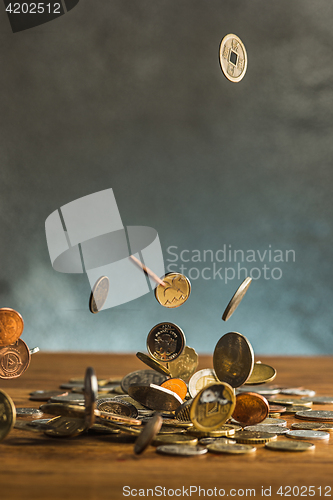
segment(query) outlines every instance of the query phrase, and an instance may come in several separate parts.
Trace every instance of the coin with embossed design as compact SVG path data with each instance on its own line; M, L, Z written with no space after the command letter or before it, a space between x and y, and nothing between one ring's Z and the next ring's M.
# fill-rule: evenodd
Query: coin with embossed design
M247 291L252 281L252 278L247 277L241 284L238 288L228 304L222 316L222 320L226 321L230 318L239 305Z
M5 379L11 379L16 378L23 374L27 369L30 363L31 355L28 347L22 339L18 339L14 344L4 347L0 348L0 378Z
M168 368L172 377L177 378L181 378L187 382L196 371L198 366L198 355L196 351L192 348L186 345L184 349L180 356L174 360L168 363Z
M13 309L9 308L0 308L0 346L8 346L15 343L18 340L22 333L24 328L24 324L22 316L18 312Z
M107 298L109 291L109 278L105 276L101 276L96 282L92 290L90 297L89 304L89 308L92 313L95 314L102 310Z
M219 50L219 59L221 68L223 73L230 82L238 82L242 80L245 75L247 68L247 55L245 47L239 37L233 34L228 34L222 39Z
M158 361L167 362L174 360L182 353L186 342L184 332L176 325L172 323L161 323L154 326L149 333L147 339L147 346L149 354Z
M155 289L155 296L157 300L162 306L170 308L175 308L181 306L189 297L191 290L191 285L189 280L183 275L179 273L169 273L162 279L166 286L162 286L160 283Z
M137 418L138 414L137 408L132 404L128 402L124 401L107 398L97 400L97 409L101 411L129 417L133 418Z
M192 422L197 429L201 431L208 432L222 426L231 416L235 407L235 397L233 389L229 384L223 382L221 383L215 383L203 388L193 400L190 410L190 417Z
M250 376L251 375L254 363L254 354L252 346L246 337L239 333L235 332L230 332L221 337L215 347L213 358L214 369L217 377L221 382L226 382L234 388L238 387L245 383Z
M16 413L15 406L12 400L9 395L7 395L4 391L0 390L0 442L5 438L14 426L16 419Z
M84 419L66 417L58 416L48 421L48 426L49 428L43 432L48 436L53 437L72 437L77 436L83 433L87 428Z
M214 370L210 369L202 369L195 373L191 378L189 382L189 392L192 398L193 398L205 387L213 383L219 382L217 378Z
M156 385L159 385L167 379L167 377L164 373L163 375L153 370L149 370L139 370L128 374L123 378L121 382L121 386L124 392L128 393L129 386L135 384L148 385L152 383Z

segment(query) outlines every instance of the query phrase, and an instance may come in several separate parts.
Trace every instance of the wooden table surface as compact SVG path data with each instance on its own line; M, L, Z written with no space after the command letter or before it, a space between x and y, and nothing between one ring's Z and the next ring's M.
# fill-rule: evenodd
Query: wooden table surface
M278 498L302 496L318 498L333 496L333 450L332 441L316 442L316 450L300 453L270 451L260 444L254 454L237 456L208 454L198 457L171 457L158 455L152 445L140 456L134 455L132 437L85 435L70 439L55 439L14 429L0 445L0 500L47 499L104 499L132 498L136 494L141 498L171 498L172 490L176 490L174 497L189 498L221 498L224 489L226 496L238 498L253 496L255 489L255 496L263 498L262 487L266 490L267 497L271 488L270 498ZM39 404L28 400L29 391L39 389L57 389L59 385L73 377L82 377L87 366L93 366L98 377L122 376L132 371L146 368L134 355L39 353L32 356L31 365L25 374L18 379L9 381L0 380L0 387L12 397L17 407L33 406L38 408ZM316 390L318 395L333 395L333 357L265 357L260 360L276 367L278 375L273 383L286 387L301 386ZM211 367L213 359L209 356L201 356L199 368ZM314 405L314 409L333 410L333 405ZM201 495L194 491L194 487L202 488ZM146 488L156 488L154 496ZM283 495L277 494L281 485ZM295 420L287 416L288 423ZM309 487L314 486L315 495ZM134 490L128 496L129 488Z

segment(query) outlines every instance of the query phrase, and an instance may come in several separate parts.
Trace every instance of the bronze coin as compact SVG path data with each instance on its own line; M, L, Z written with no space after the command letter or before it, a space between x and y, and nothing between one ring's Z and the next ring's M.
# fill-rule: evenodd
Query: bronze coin
M161 323L154 326L149 333L147 339L147 348L150 355L158 361L167 362L176 359L182 352L185 346L185 336L182 330L176 325L172 323Z
M28 346L23 340L19 339L13 344L5 347L0 348L0 378L5 379L11 379L16 378L23 374L28 367L30 363L31 355Z
M174 392L179 395L181 399L184 400L187 393L187 386L185 382L181 379L177 378L170 378L161 384L161 386Z
M269 404L269 413L282 413L286 411L286 407L272 404Z
M24 322L22 316L18 312L13 309L9 308L0 308L0 347L4 346L8 346L14 344L18 340L22 333L24 328Z
M241 393L236 396L236 405L232 415L233 419L243 424L248 425L253 425L257 424L261 422L267 417L269 409L269 404L266 398L256 393Z

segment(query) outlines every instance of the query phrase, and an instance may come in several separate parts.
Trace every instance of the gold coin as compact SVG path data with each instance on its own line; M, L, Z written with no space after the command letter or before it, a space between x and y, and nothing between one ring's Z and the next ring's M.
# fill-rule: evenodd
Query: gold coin
M315 448L315 445L311 443L302 441L290 441L278 440L280 441L269 442L265 444L265 447L272 450L277 451L305 451L310 450Z
M24 328L24 322L22 316L18 312L13 309L9 308L0 308L0 346L8 346L15 343L18 340L22 333Z
M168 368L172 377L176 378L180 378L186 381L188 381L195 372L198 366L198 355L194 349L186 345L181 355L177 358L168 363Z
M156 414L145 426L135 443L134 450L135 454L139 454L143 452L149 445L158 433L161 428L163 420L159 414Z
M29 366L31 358L31 355L28 347L22 339L18 339L14 344L4 347L0 348L0 379L10 379L17 378L25 372Z
M189 382L189 392L192 398L193 398L205 387L213 383L217 383L219 382L213 369L202 369L195 373L191 378Z
M54 437L74 437L79 435L83 433L87 428L84 419L73 418L67 417L59 416L52 419L48 421L48 427L53 427L44 431L47 436Z
M236 332L230 332L221 337L215 347L213 358L214 369L217 377L221 382L225 382L235 388L244 384L250 376L252 372L254 363L254 353L251 345L247 338L241 334Z
M209 451L214 453L237 454L246 454L251 453L256 451L256 447L250 446L252 445L240 444L217 443L214 443L206 445Z
M253 371L248 379L245 383L245 385L251 385L262 384L273 381L277 375L276 370L272 367L268 365L264 364L260 362L256 362L253 367Z
M223 382L209 385L201 390L193 400L190 410L190 418L196 428L201 431L205 432L209 432L222 426L231 416L235 407L235 397L233 389L229 384Z
M14 426L16 419L16 409L14 404L12 400L9 395L7 395L4 391L0 390L0 442L7 436Z
M170 308L175 308L181 306L189 297L191 290L191 285L189 280L183 275L179 273L169 273L162 279L166 286L158 285L155 289L155 296L157 300L162 306Z
M233 34L228 34L221 41L219 52L219 59L221 68L223 73L230 82L240 82L245 75L247 68L247 55L245 47L239 37Z
M130 396L137 401L146 407L153 410L164 411L173 411L180 406L183 402L181 398L175 393L169 390L151 383L149 386L138 385L136 384L130 386L128 390Z
M182 353L186 343L184 332L176 325L172 323L161 323L154 326L149 333L147 337L147 348L150 355L158 361L167 362L174 360Z
M175 410L175 415L177 420L184 422L190 422L190 409L193 399L186 401Z
M235 426L227 424L225 424L215 429L208 432L204 432L194 427L187 430L188 434L198 437L198 439L206 437L230 437L234 435L235 433ZM242 428L238 428L239 431Z
M90 297L89 304L89 308L92 313L95 314L101 311L107 299L109 291L109 278L106 276L101 276L96 282L92 290Z
M164 435L160 435L156 436L152 443L153 446L158 446L164 444L176 444L191 445L195 445L198 443L198 439L195 437L184 434L171 435L169 434L162 434Z
M169 426L174 427L187 429L188 428L193 427L193 426L192 422L188 421L180 421L176 418L163 418L163 426Z
M273 434L259 431L240 431L235 433L233 437L237 442L245 444L260 444L268 442L277 438L277 436Z
M137 351L136 355L141 361L151 368L160 373L164 375L170 376L171 374L168 368L163 366L157 361L144 353L138 352Z
M241 284L231 299L226 308L222 316L222 320L226 321L230 318L239 305L247 291L252 281L252 278L247 277Z

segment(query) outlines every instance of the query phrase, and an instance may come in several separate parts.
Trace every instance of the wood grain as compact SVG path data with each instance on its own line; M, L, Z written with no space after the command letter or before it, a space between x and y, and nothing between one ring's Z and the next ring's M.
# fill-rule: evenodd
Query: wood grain
M322 498L325 493L325 486L330 486L333 495L332 467L333 463L333 448L331 442L317 443L314 451L299 453L270 451L259 445L252 456L233 456L209 454L199 457L188 458L160 456L152 446L140 457L133 454L133 442L131 437L92 436L86 435L71 439L55 439L14 429L0 445L0 500L37 499L112 499L128 498L122 494L124 485L136 489L145 489L160 486L167 489L186 488L189 495L190 485L207 489L216 487L217 495L210 498L219 498L217 490L222 489L231 497L230 489L243 489L246 499L246 489L255 489L256 497L262 497L261 488L272 488L270 498L285 498L276 494L279 486L322 486L321 497L317 488L315 498ZM86 366L94 366L98 377L121 376L145 366L133 355L39 353L32 357L31 366L21 378L10 381L0 381L0 387L10 395L18 407L29 406L38 407L38 403L27 400L29 391L40 389L55 389L70 378L83 376ZM316 390L319 395L333 395L333 357L267 357L261 356L261 361L276 367L278 375L273 383L288 387L302 386ZM201 356L199 368L212 367L212 357ZM333 405L317 406L313 409L333 409ZM192 493L191 498L208 498L197 494ZM289 422L294 421L293 417L285 417ZM238 498L242 496L240 492L233 497ZM172 498L166 495L159 498Z

